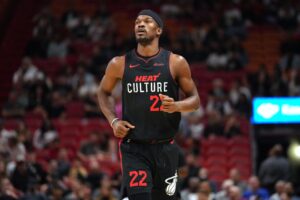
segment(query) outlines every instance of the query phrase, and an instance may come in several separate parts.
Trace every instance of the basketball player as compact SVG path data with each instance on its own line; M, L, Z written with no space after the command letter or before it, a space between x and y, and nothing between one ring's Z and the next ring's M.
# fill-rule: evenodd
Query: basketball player
M159 47L159 39L163 31L163 23L161 18L154 11L148 10L142 10L138 15L136 19L134 28L137 44L137 48L127 53L123 56L113 58L109 63L104 76L99 86L98 95L99 104L102 111L111 125L115 136L122 139L120 143L120 149L122 162L123 184L130 200L151 200L149 199L161 200L176 199L176 191L177 173L179 153L176 144L173 143L174 136L178 129L181 116L180 112L186 112L195 111L199 106L200 102L196 87L191 77L191 73L187 62L182 56L178 55ZM114 107L114 103L110 100L112 91L119 80L122 80L122 119L117 119ZM186 97L184 100L179 100L179 88L183 91Z

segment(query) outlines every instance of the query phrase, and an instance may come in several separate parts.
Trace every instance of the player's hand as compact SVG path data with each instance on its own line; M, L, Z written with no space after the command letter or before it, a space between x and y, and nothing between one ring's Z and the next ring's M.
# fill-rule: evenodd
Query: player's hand
M122 138L123 138L127 135L129 130L135 128L135 126L126 121L120 120L119 120L115 122L112 127L113 129L113 130L115 137Z
M166 95L160 94L159 95L160 99L162 103L161 111L169 113L177 112L179 111L178 102L175 102L173 98Z

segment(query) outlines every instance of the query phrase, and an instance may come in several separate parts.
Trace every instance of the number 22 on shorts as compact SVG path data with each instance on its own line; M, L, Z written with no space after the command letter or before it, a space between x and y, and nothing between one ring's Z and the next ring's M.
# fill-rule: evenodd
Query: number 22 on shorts
M147 172L143 170L140 170L136 171L130 171L129 174L130 178L131 176L130 187L146 187L147 185L147 183L145 181L147 177ZM139 177L139 181L135 180Z

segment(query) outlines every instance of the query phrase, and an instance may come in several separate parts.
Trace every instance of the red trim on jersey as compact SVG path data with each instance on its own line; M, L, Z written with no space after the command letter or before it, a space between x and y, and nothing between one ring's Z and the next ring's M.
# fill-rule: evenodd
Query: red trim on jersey
M119 148L119 152L120 162L121 172L123 175L123 171L122 158L121 145L121 144L123 140L121 139L120 139L118 144Z
M154 55L146 60L139 55L138 54L136 49L135 48L134 52L137 58L141 59L142 60L146 63L147 63L151 60L159 55L161 51L161 48L159 48L159 51Z

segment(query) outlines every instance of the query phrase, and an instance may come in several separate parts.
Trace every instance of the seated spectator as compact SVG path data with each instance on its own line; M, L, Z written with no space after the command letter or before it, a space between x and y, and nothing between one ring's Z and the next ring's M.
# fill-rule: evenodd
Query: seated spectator
M286 194L287 197L291 199L289 200L300 200L300 196L295 194L294 188L292 183L290 182L286 182L284 186L284 192L281 194Z
M231 138L235 136L241 135L241 131L240 124L236 116L234 115L233 115L229 116L229 117L225 123L224 132L224 136L228 138Z
M223 136L224 134L224 128L222 120L222 118L219 112L216 111L208 113L208 121L203 133L203 136L206 138L214 137L219 136Z
M102 118L104 117L103 115L98 108L98 101L96 93L94 93L86 96L83 101L84 101L84 105L85 117L89 118L102 117Z
M74 75L72 81L73 88L77 90L78 94L78 96L82 98L88 95L88 94L92 94L96 92L97 88L97 84L96 83L93 75L87 72L84 65L83 64L79 64L77 68L77 72Z
M9 137L12 135L16 136L17 134L15 130L9 130L4 127L4 122L6 122L2 119L0 119L0 150L2 145L3 147L3 143L7 143Z
M44 80L45 79L45 75L35 66L33 64L30 58L28 57L24 57L26 58L23 58L21 65L18 70L14 73L13 78L13 84L22 83L25 85L31 85L35 83L40 80Z
M68 152L65 148L61 148L58 153L57 164L57 169L58 177L61 179L68 175L71 167L71 163L69 157Z
M186 200L197 199L198 194L197 196L198 189L200 182L199 178L195 177L191 177L190 179L189 177L188 183L188 187L185 189L181 191L181 198L182 200Z
M91 160L95 159L98 160L102 160L110 154L112 150L110 146L112 145L112 140L109 139L109 133L103 133L95 132L91 132L88 140L82 143L81 148L80 146L79 157L83 160Z
M240 173L239 169L235 168L232 168L230 171L229 176L230 180L232 180L234 185L238 187L239 187L240 190L243 194L246 191L247 187L247 183L242 180L241 179Z
M91 188L93 192L95 190L100 187L100 183L104 175L100 168L98 161L94 160L89 163L90 168L89 173L86 179L86 181Z
M211 187L208 181L203 181L199 184L198 195L198 199L203 200L201 199L206 200L213 200L215 199L215 195L212 191Z
M58 134L54 127L49 119L45 119L40 129L37 129L34 134L33 139L33 144L35 148L39 149L43 149L48 147L57 140L58 140Z
M252 109L251 100L245 93L241 92L240 92L239 96L238 101L234 107L235 110L242 116L247 116L245 117L250 118L251 110Z
M34 152L28 152L27 155L27 159L26 161L29 172L32 177L38 184L42 184L46 183L47 172L45 170L41 164L37 162L36 157L36 153Z
M81 181L85 181L88 175L88 173L87 169L83 166L81 161L78 159L74 159L72 163L72 165L69 172L69 177L72 179L76 179Z
M248 185L249 183L249 188L243 193L243 197L247 200L256 199L268 200L269 199L269 195L268 191L260 186L260 182L258 178L259 177L253 176L249 178Z
M222 187L220 191L216 193L216 197L215 195L216 200L231 200L230 197L230 190L233 185L233 181L229 179L225 180L224 180L222 184Z
M271 83L270 78L267 72L266 67L265 65L261 65L256 73L250 74L250 78L249 76L250 81L252 94L255 96L269 96L270 94L269 90L270 90Z
M205 182L209 183L210 189L213 193L216 193L218 189L217 190L217 185L215 181L209 179L209 169L202 167L198 172L198 176L200 180L200 182Z
M65 113L65 104L66 104L68 99L67 98L66 96L62 96L59 92L55 91L53 91L50 95L50 100L46 108L48 115L51 118L63 118Z
M48 58L54 57L63 58L67 55L68 51L68 41L63 38L63 36L57 33L54 36L52 42L51 40L48 46L47 55Z
M32 134L30 130L28 128L24 121L20 121L18 124L17 133L18 141L23 144L24 144L24 145L26 149L26 151L30 151L33 150L32 138Z
M188 131L190 135L193 139L198 140L203 136L204 125L205 124L201 123L201 117L203 117L204 113L204 112L203 108L199 108L199 109L193 112L184 114L188 124L187 125Z
M300 63L300 55L298 55L292 52L288 52L286 53L280 58L279 63L279 67L281 70L282 71L286 71L292 69L299 69Z
M17 160L15 169L13 171L11 175L10 179L14 187L19 190L23 192L23 193L27 193L29 188L33 186L32 184L36 184L34 179L32 181L29 172L25 158L19 160L18 160Z
M277 181L275 187L275 193L271 195L270 200L281 200L280 195L281 197L281 195L284 191L285 182L283 181Z
M95 190L92 196L93 196L93 199L102 199L102 200L106 199L111 200L115 200L119 199L120 194L119 193L119 192L115 190L112 186L112 183L109 177L104 177L101 181L101 183L99 189Z
M288 84L289 84L289 95L292 96L300 96L300 69L296 70L292 70L291 73L291 77Z
M11 182L8 178L2 178L4 179L0 179L0 200L16 200L20 199L21 196L22 198L23 193L14 187Z
M239 187L235 186L231 186L233 187L230 187L229 192L229 199L232 200L244 200L244 198L242 198L242 194Z
M12 91L9 95L8 100L4 105L2 111L2 116L5 118L20 118L24 116L26 109L24 105L22 105L18 99L19 97L15 91Z
M72 179L70 186L69 194L65 195L64 200L69 200L80 199L84 200L87 199L91 199L91 197L92 193L90 188L87 185L80 181L76 179Z
M5 161L7 162L11 162L11 163L12 169L16 160L19 158L25 159L26 155L26 149L23 143L19 142L17 136L15 135L10 135L6 143L3 143L0 148L1 154L4 155ZM8 168L10 168L9 166ZM9 164L10 166L10 163Z

